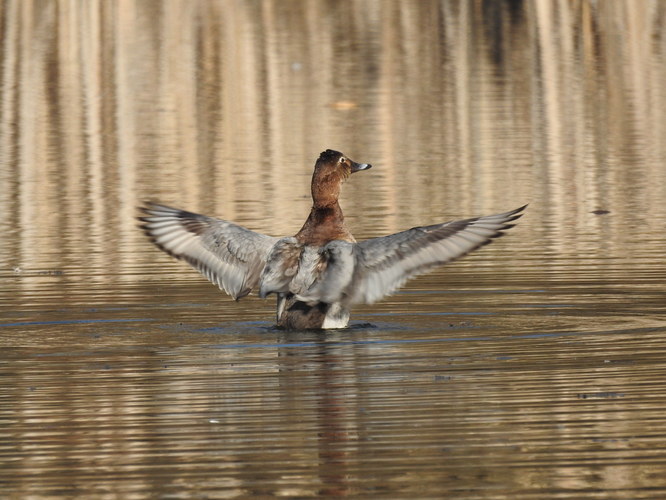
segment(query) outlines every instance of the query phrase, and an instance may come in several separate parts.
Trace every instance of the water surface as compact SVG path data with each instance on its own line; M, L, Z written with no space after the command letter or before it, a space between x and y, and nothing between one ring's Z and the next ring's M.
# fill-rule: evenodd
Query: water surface
M666 86L665 4L651 1L419 2L95 2L9 1L0 10L0 206L4 222L0 248L0 487L7 498L207 498L347 496L390 498L661 498L666 496L666 264ZM148 198L223 218L275 235L295 234L309 211L309 182L314 160L325 148L336 148L375 168L354 176L344 187L341 205L358 240L446 220L505 211L529 202L528 212L506 236L467 258L414 281L395 296L354 310L350 329L330 332L283 332L273 328L274 302L248 298L236 303L183 264L157 251L136 228L136 206Z

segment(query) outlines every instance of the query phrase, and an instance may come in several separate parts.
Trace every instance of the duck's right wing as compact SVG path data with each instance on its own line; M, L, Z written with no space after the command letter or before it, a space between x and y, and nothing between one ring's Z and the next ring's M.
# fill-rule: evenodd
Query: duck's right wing
M435 267L459 258L491 241L513 226L510 222L522 216L525 206L505 213L415 228L387 236L361 241L356 246L356 266L352 289L347 300L351 303L372 303L393 292L401 286L410 278L428 271Z
M278 238L257 233L227 221L153 203L148 203L141 210L145 215L139 218L143 223L141 227L155 245L167 253L188 263L213 283L237 300L248 294L257 284L268 254Z

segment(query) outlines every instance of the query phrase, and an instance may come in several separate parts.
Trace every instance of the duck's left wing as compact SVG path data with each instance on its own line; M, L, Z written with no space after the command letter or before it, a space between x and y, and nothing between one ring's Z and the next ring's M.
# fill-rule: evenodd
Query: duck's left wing
M154 203L148 203L141 209L145 215L139 218L143 223L141 227L155 245L176 258L184 260L215 284L237 300L249 293L257 284L268 254L278 238L260 234L227 221L198 214Z
M415 228L387 236L367 240L357 243L355 251L356 255L355 274L353 279L354 287L349 292L349 303L372 303L393 292L410 278L461 257L501 236L505 230L514 226L509 223L522 216L525 206L505 213Z

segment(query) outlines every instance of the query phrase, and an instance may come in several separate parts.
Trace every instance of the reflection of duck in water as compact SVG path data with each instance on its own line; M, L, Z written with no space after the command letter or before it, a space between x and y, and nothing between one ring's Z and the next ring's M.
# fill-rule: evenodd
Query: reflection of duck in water
M296 236L280 238L260 234L226 221L152 203L143 208L142 228L158 247L177 258L184 260L237 300L257 289L261 298L277 293L277 323L280 328L297 329L343 328L347 326L351 306L360 303L372 303L395 291L410 278L458 258L487 243L512 226L510 222L520 217L524 207L505 213L414 228L390 235L357 242L344 224L344 219L338 200L342 183L353 173L371 168L370 164L358 164L337 151L325 150L316 162L311 184L313 204L309 217Z

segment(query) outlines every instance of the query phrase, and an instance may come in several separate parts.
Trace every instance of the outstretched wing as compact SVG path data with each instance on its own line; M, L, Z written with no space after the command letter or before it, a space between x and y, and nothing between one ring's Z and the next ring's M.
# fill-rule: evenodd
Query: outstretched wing
M421 227L416 227L399 233L360 242L356 245L356 271L354 282L357 286L349 295L349 303L372 303L393 292L410 278L461 257L501 236L505 230L514 226L509 223L522 216L525 206L505 213Z
M211 281L237 300L248 294L257 284L268 254L278 238L257 233L227 221L153 203L148 203L140 209L145 215L139 218L143 223L141 228L159 248L171 255L188 263Z

